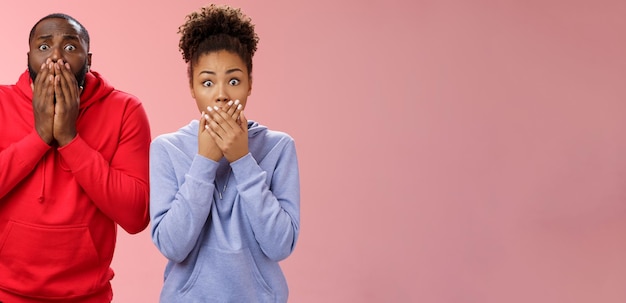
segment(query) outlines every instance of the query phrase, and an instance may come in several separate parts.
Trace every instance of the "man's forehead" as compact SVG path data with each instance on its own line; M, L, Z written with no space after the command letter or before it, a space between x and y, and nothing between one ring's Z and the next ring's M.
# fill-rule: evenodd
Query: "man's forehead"
M80 27L77 23L72 20L68 20L61 18L50 18L42 21L38 24L35 30L34 35L35 39L42 36L57 35L62 35L79 36L80 31Z

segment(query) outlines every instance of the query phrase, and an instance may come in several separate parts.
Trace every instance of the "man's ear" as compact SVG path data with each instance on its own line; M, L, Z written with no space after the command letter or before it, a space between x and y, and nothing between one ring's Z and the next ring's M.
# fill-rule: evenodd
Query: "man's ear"
M88 54L87 61L87 72L91 71L90 70L90 66L92 65L92 53L89 52Z

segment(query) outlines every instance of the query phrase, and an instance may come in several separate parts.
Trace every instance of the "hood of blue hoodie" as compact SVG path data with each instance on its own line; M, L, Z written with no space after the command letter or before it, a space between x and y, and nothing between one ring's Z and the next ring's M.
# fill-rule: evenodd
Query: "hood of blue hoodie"
M90 71L85 76L85 82L84 89L80 97L80 109L83 109L102 99L111 93L114 89L97 71ZM32 102L33 94L31 86L32 81L27 70L20 77L16 85L25 96Z

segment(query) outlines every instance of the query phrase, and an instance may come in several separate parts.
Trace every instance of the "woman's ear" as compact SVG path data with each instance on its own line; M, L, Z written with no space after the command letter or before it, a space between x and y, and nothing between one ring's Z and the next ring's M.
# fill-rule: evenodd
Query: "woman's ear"
M193 88L193 84L192 67L191 62L189 62L187 68L187 72L189 81L189 85L190 93L193 99L195 99L195 93Z
M250 96L251 95L252 87L252 77L250 77L249 80L249 87L248 94L246 95Z

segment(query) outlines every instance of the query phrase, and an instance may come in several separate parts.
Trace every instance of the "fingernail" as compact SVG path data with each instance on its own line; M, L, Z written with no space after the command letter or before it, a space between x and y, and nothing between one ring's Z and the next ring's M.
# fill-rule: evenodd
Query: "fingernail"
M211 112L214 110L209 106L208 105L207 109L210 113Z
M241 110L242 109L242 105L240 103L237 107L238 110Z
M217 112L219 109L219 107L215 106L214 107L214 108Z
M210 120L210 117L209 116L205 114L204 117L206 120Z
M235 104L239 104L240 101L237 99L236 101L235 99Z
M226 104L229 106L231 106L233 103L233 101L231 100Z

